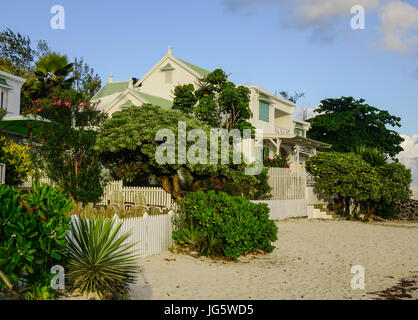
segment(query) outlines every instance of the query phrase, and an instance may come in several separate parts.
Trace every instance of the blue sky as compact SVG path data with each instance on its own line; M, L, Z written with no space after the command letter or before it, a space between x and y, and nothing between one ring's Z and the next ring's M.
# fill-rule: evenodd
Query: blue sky
M207 69L223 68L235 83L259 85L273 92L277 90L299 91L306 92L306 97L298 104L313 108L323 99L329 97L352 96L365 99L371 105L387 110L402 118L402 127L398 131L412 138L412 166L418 166L418 29L418 1L364 0L212 0L142 1L136 0L102 1L54 0L30 1L16 0L2 3L2 18L0 22L0 29L7 27L29 36L34 41L45 39L54 50L66 54L70 57L84 57L106 82L111 71L116 81L142 76L165 54L169 45L174 46L174 55ZM350 8L355 4L363 4L366 10L366 30L353 30L350 26L351 15ZM54 30L50 28L51 7L58 4L65 8L65 30Z

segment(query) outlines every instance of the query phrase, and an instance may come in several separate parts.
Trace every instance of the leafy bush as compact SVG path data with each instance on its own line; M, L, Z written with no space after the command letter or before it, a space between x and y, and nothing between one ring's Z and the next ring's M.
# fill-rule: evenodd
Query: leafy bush
M220 255L234 260L244 254L251 253L257 250L272 252L274 248L271 243L277 240L277 228L274 222L269 219L269 210L266 204L255 204L242 196L231 196L222 192L218 194L214 191L190 193L181 204L181 209L178 218L173 220L176 229L173 233L173 239L178 245L189 246L194 250L199 250L201 255L214 256Z
M3 271L12 284L16 285L19 280L25 280L28 289L33 291L28 295L31 299L45 298L46 292L53 296L50 286L50 282L53 276L50 272L52 266L63 264L63 258L67 251L66 235L70 227L70 221L66 216L72 208L72 202L58 190L48 185L42 185L35 183L30 193L24 196L18 191L8 186L0 185L0 230L0 270ZM0 287L4 287L4 283L0 281Z
M0 163L6 163L6 184L14 186L18 185L22 183L26 180L27 175L32 171L32 165L31 156L29 152L29 147L20 145L11 140L6 140L0 137L0 148L2 149L0 152Z
M264 168L260 174L255 176L251 176L245 175L245 172L239 171L234 172L234 173L229 180L225 179L214 178L212 177L201 182L199 186L207 186L201 191L212 190L218 193L223 192L233 196L243 196L251 200L266 200L272 198L270 193L272 189L268 181L269 178L268 173L268 169Z
M70 238L69 245L69 264L67 278L74 289L78 289L82 292L95 293L102 297L107 293L122 293L128 284L134 281L134 274L137 268L135 262L136 256L130 250L134 244L126 244L124 241L130 237L131 233L125 233L118 238L117 236L123 223L115 225L115 220L99 218L92 218L90 219L83 219L73 222L71 231L73 238Z
M362 155L358 155L353 153L339 153L335 152L325 153L321 153L316 156L309 159L306 163L307 170L312 174L316 183L315 187L317 191L331 197L336 196L338 205L344 206L344 215L354 215L358 213L364 213L368 216L373 215L379 215L383 217L393 217L397 212L390 213L387 209L393 206L395 200L405 200L409 198L411 178L411 170L406 169L404 165L396 162L392 163L384 163L386 157L373 149L362 149ZM352 201L355 205L354 210L350 210Z

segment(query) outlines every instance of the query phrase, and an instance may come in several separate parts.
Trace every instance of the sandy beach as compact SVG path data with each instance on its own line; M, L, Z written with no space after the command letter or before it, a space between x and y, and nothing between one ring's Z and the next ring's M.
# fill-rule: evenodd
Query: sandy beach
M269 300L284 299L398 299L418 299L418 224L397 222L368 224L359 222L339 221L313 221L305 219L278 221L279 233L275 251L269 255L252 255L241 258L239 262L214 261L204 258L197 259L190 256L169 253L142 258L137 283L131 286L130 299L172 299L176 300L251 299ZM355 274L349 273L353 265L362 265L365 270L365 290L352 290L350 283Z

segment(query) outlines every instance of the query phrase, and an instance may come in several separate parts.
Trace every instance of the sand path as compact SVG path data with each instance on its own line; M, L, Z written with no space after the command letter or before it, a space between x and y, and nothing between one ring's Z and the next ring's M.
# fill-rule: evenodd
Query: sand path
M359 222L337 221L314 221L302 219L278 222L279 232L279 239L275 244L277 248L271 255L260 255L244 257L237 263L220 261L216 262L206 259L197 259L189 256L167 253L140 259L141 269L137 283L131 286L131 299L202 299L206 300L219 299L343 299L366 299L379 298L374 292L388 289L395 286L403 279L413 280L402 284L409 287L407 292L414 299L418 299L417 281L418 277L418 223L408 223L366 224ZM353 290L349 284L353 276L350 272L353 265L362 265L365 269L365 290ZM399 290L389 292L398 294Z

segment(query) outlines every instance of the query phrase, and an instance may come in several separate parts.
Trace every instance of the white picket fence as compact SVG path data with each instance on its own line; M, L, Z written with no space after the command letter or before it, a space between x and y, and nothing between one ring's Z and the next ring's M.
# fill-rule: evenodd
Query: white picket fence
M100 204L106 205L111 195L112 191L121 191L124 197L124 202L135 202L135 194L139 193L143 194L146 199L147 204L154 205L163 206L169 208L175 208L175 204L172 198L171 194L167 193L164 189L156 187L123 187L123 181L113 181L108 184L105 188L101 203Z
M306 198L306 170L303 168L271 168L269 171L269 184L273 189L271 193L272 195L272 200L297 200Z
M29 175L26 180L25 182L18 186L18 188L27 189L33 188L32 187L32 183L35 179L31 176ZM38 180L40 184L48 184L52 186L54 186L54 183L48 178L41 178Z
M5 183L6 175L6 165L1 163L0 164L0 183L4 184Z
M122 222L121 228L118 234L118 237L131 231L131 236L124 242L127 244L134 244L131 250L139 257L144 257L168 251L173 245L172 234L173 229L172 220L174 213L172 210L169 214L152 216L146 214L142 217L124 219L120 220L116 214L114 218L116 221L115 225ZM76 215L72 217L72 224L79 219ZM67 238L74 239L70 231L67 236Z

